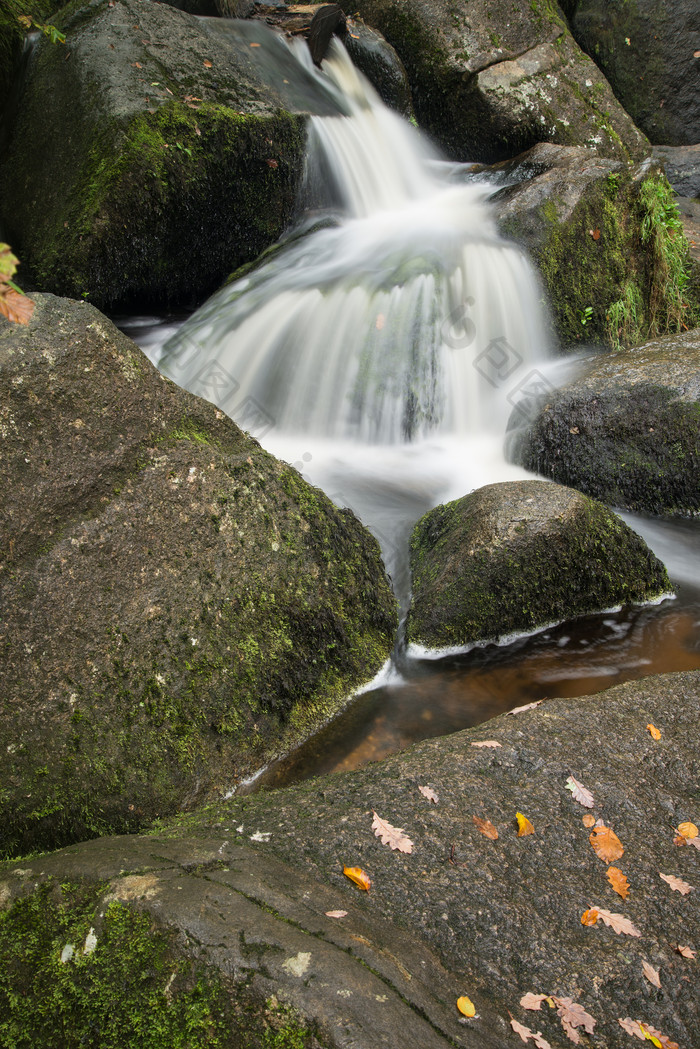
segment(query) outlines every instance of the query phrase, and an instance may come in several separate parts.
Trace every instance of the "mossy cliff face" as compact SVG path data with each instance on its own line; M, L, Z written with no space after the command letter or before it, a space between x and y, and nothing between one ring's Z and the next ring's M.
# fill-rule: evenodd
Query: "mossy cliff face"
M24 93L0 169L3 186L0 221L24 264L23 276L44 289L111 307L196 301L212 290L233 267L255 257L281 233L292 214L306 140L303 117L284 111L281 100L261 84L250 58L230 48L202 22L171 7L138 0L91 0L69 5L57 19L69 42L63 49L42 41L30 61Z
M655 335L681 331L695 323L700 315L696 294L691 285L691 257L672 192L665 177L658 168L645 163L633 168L599 157L590 150L541 145L502 167L501 175L518 178L518 183L498 192L493 198L501 231L527 248L541 273L552 312L556 334L563 347L595 341L616 349L638 344Z
M489 485L451 503L433 509L416 524L411 541L412 600L406 624L407 641L434 649L454 647L525 631L620 604L644 601L671 590L665 569L639 536L604 506L569 489L537 480Z
M132 831L165 814L233 788L239 780L310 735L343 706L352 690L372 677L390 654L396 622L395 608L376 543L349 511L340 511L290 467L272 458L216 409L163 379L135 346L91 306L40 295L29 328L0 323L0 375L2 436L2 658L0 781L0 825L5 856L111 831Z
M508 456L525 467L616 506L639 512L670 515L697 515L700 511L700 339L697 330L652 341L630 352L596 357L582 365L581 373L559 390L551 390L526 428L511 432Z
M649 145L620 105L594 62L577 46L556 3L546 0L515 4L507 0L480 0L454 3L449 0L360 0L359 12L368 23L379 29L396 49L407 70L417 118L452 158L493 162L512 156L542 141L594 146L603 155L626 159L644 157Z

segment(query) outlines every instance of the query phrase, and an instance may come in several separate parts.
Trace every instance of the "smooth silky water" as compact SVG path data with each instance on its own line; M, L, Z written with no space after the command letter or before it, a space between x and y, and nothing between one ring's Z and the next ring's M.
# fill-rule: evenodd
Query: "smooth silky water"
M184 323L151 324L145 317L123 325L167 376L216 404L278 457L290 462L340 506L349 506L377 537L403 613L409 600L408 543L412 525L427 509L488 483L531 476L504 461L502 446L509 415L527 412L533 397L559 382L577 363L553 358L538 278L521 250L499 237L486 200L492 188L472 180L465 169L444 163L418 130L386 108L352 64L340 43L333 41L329 59L316 71L303 42L289 47L293 61L284 64L284 85L295 91L295 69L307 100L310 86L317 83L323 116L310 116L308 153L300 221L258 267L218 292ZM489 644L443 659L418 658L405 650L399 634L392 663L327 729L294 755L259 776L255 784L281 785L313 774L357 767L422 739L465 728L532 699L582 695L646 674L700 667L700 527L692 521L669 522L626 517L665 562L679 594L674 601L582 618L506 644ZM279 66L280 38L228 22L227 33L254 33L262 66Z

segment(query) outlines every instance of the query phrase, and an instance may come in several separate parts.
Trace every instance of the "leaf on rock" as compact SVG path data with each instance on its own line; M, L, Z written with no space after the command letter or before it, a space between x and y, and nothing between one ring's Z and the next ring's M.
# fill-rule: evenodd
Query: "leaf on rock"
M538 700L512 709L506 712L507 715L514 715L523 712L531 710L535 708L540 705L544 701Z
M646 1036L643 1031L640 1023L630 1018L626 1018L624 1019L618 1019L619 1025L629 1034L633 1035L641 1040L646 1040Z
M590 828L595 825L595 818L592 814L588 813L582 817L582 822L585 827Z
M610 866L606 873L608 879L614 891L625 900L629 894L629 884L625 874L616 867Z
M410 854L413 850L413 843L405 834L403 830L395 827L383 819L373 810L373 817L372 828L383 844L389 845L392 850L397 850L404 853Z
M659 971L653 968L647 961L643 960L642 963L643 974L650 984L659 989L661 988L661 984Z
M558 997L553 997L562 1026L569 1039L576 1044L580 1044L580 1035L576 1028L581 1027L588 1033L592 1035L596 1021L580 1004L575 1002L569 997Z
M675 950L683 957L691 960L695 958L697 952L691 948L687 946L676 945Z
M594 926L597 922L600 916L598 910L594 908L590 908L583 913L581 917L581 924L585 926Z
M641 1030L645 1033L645 1037L658 1049L679 1049L679 1045L668 1037L664 1035L657 1029L646 1023L640 1023Z
M624 852L624 848L621 842L617 836L609 827L595 825L589 837L589 840L599 858L605 862L610 863L620 858Z
M212 68L213 65L211 61L207 59L206 58L203 62L204 67L208 69Z
M345 910L333 910L325 912L325 915L332 918L344 918L349 913Z
M674 890L684 895L688 894L693 888L690 884L675 876L671 875L667 875L659 872L661 878Z
M34 309L34 302L26 296L18 292L5 284L0 284L0 314L5 316L10 322L27 325L31 319Z
M516 812L516 817L518 825L518 837L530 835L535 833L534 827L530 820L520 812Z
M436 804L439 802L439 797L435 791L431 788L427 786L419 786L418 788L420 792L427 800Z
M468 1017L474 1017L476 1013L475 1007L472 1001L466 996L462 996L457 999L457 1008L462 1014Z
M610 912L602 908L596 908L601 919L618 934L624 934L637 937L641 936L640 932L629 919L622 915Z
M524 1009L541 1011L541 1004L548 996L544 994L536 994L528 991L520 1000L520 1004Z
M359 888L365 891L369 891L371 884L370 878L368 876L360 867L348 867L344 866L343 871L344 875L354 882Z
M661 733L659 729L654 726L654 725L650 723L645 726L653 739L658 741L661 737Z
M496 840L499 836L498 832L494 825L489 821L473 815L472 819L475 825L481 833L491 840Z
M540 1032L535 1033L528 1028L517 1021L511 1015L511 1026L514 1032L518 1034L524 1043L528 1043L531 1039L537 1049L551 1049L550 1043L544 1039Z
M693 822L684 822L679 825L677 829L679 835L688 840L693 840L697 838L699 833L698 828Z
M699 850L700 850L700 836L690 839L686 839L686 843L691 846L693 846Z
M479 748L499 748L503 745L499 742L494 740L486 740L484 741L474 741L470 743L471 746ZM509 712L514 714L514 711Z
M572 793L574 799L585 807L590 808L594 807L594 798L591 792L572 776L569 776L565 785Z

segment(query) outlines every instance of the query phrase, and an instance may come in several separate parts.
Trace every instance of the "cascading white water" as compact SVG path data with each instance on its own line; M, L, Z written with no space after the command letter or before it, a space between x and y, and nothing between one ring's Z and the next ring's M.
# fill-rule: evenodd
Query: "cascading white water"
M407 593L406 548L410 524L430 506L500 477L524 475L502 462L501 446L506 418L540 374L534 364L548 355L539 284L523 252L499 236L485 200L491 187L471 181L454 182L452 171L411 124L386 108L336 40L329 58L315 71L304 44L295 50L307 81L310 73L339 100L339 116L310 118L305 194L310 205L303 224L247 276L217 292L166 344L158 366L179 384L215 403L280 457L290 460L341 505L350 505L379 538L398 591Z

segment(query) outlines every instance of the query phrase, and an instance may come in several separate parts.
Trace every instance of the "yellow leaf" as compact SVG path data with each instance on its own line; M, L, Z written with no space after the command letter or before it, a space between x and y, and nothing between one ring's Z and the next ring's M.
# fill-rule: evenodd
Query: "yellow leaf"
M349 867L343 866L343 873L361 889L365 891L369 891L371 884L370 878L368 876L360 867Z
M466 996L462 996L457 999L457 1007L462 1014L468 1017L472 1017L475 1016L476 1010L474 1005L470 999Z
M534 827L528 818L519 812L516 812L516 817L518 824L518 837L533 834L535 833Z
M585 926L592 926L597 923L599 916L598 910L591 908L584 912L581 918L581 924Z
M696 838L699 832L697 826L691 822L684 822L679 825L677 829L679 834L687 840L692 840Z
M645 726L654 740L658 740L661 738L661 734L660 730L656 728L653 724L650 723Z
M653 1035L648 1031L644 1024L640 1023L639 1025L646 1039L650 1041L658 1049L663 1049L662 1043Z

